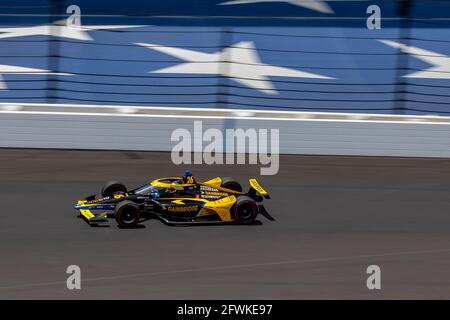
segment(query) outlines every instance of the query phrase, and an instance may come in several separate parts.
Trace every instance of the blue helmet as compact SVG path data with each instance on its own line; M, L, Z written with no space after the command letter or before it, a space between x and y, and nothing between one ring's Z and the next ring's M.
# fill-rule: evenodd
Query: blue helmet
M184 172L184 174L182 178L184 183L194 183L194 181L192 173L190 170L186 169Z

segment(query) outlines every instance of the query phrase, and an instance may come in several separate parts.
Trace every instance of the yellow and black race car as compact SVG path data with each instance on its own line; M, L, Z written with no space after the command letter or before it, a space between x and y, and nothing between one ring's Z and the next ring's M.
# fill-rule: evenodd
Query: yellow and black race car
M182 177L160 178L133 190L129 190L121 183L113 181L106 184L102 190L101 197L93 195L79 201L73 206L89 224L95 226L107 222L109 217L114 217L120 227L128 228L134 227L142 221L156 217L168 224L174 225L189 224L199 224L230 223L249 224L255 221L256 217L260 213L271 219L262 204L263 198L270 199L268 194L254 178L249 180L250 188L248 192L243 192L241 184L231 178L223 178L219 177L203 182L197 182L187 169Z

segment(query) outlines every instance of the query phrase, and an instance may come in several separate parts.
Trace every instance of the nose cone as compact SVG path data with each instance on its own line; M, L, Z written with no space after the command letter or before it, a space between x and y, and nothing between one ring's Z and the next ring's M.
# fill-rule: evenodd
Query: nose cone
M79 210L79 209L83 209L85 205L84 201L78 201L77 203L73 205L74 209Z
M87 201L88 200L83 199L85 200L77 200L77 203L73 206L75 210L83 209L83 208L85 205Z

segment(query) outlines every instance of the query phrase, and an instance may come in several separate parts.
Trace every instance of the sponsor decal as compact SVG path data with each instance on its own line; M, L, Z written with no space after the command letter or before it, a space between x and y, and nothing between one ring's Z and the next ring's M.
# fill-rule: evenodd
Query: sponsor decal
M228 193L224 192L216 192L206 191L202 191L202 194L205 195L220 196L228 196Z
M211 199L215 200L221 198L221 196L206 195L202 195L201 198L206 199Z
M236 200L235 196L231 195L233 196L231 196L224 198L220 199L216 201L215 202L216 205L225 204L227 204L235 201Z
M207 186L200 186L200 190L203 191L208 191L217 192L218 190L218 189Z
M193 212L198 211L198 205L193 205L191 206L170 206L166 207L169 212Z

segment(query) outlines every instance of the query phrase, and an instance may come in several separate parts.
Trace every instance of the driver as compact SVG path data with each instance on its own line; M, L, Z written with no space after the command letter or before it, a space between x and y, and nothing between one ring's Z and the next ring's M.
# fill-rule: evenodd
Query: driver
M191 171L188 169L186 169L183 176L182 177L183 183L188 184L194 184L195 182L195 180L193 176Z

